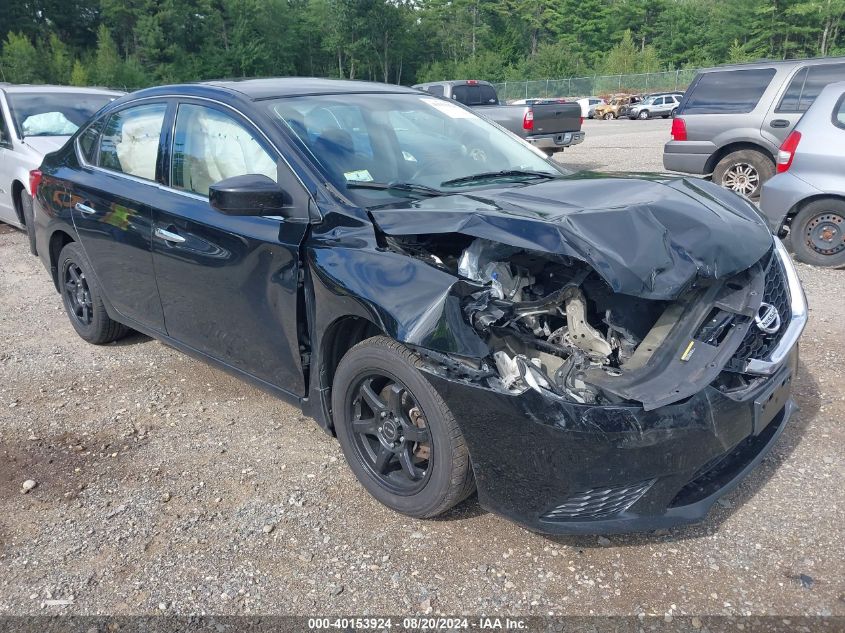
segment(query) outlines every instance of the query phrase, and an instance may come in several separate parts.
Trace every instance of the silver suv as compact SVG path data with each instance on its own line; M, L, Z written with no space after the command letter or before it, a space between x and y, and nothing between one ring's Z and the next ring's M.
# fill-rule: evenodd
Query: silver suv
M845 58L840 57L724 66L700 71L686 92L672 125L672 139L664 147L663 161L665 169L696 174L712 174L713 181L749 197L759 197L762 184L775 174L775 161L779 148L801 116L828 83L845 80Z
M665 119L676 114L677 109L684 95L675 92L670 94L657 94L646 97L643 101L632 106L627 109L627 116L631 119L640 119L644 120L654 117L661 117Z
M777 174L763 186L760 207L775 234L785 236L799 261L819 266L845 267L845 148L845 81L826 86L781 147L777 161Z

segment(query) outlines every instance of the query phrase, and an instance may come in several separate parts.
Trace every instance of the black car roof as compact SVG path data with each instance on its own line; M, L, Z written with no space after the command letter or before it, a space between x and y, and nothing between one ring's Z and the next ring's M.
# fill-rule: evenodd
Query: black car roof
M152 96L170 94L189 96L208 96L223 90L254 100L310 95L328 94L375 93L417 93L414 89L396 85L372 82L302 77L247 79L239 80L217 80L197 83L161 86L132 93L131 97Z

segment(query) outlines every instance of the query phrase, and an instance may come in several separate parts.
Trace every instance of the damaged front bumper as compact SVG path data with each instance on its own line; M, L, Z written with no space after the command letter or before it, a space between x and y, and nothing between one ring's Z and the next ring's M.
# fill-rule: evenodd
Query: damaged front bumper
M784 429L796 407L790 396L791 382L798 368L797 345L774 375L758 378L744 391L726 393L712 385L681 402L646 411L642 407L582 405L529 390L516 396L432 373L428 377L459 422L471 454L481 505L535 531L552 534L607 533L645 531L701 521L718 498L733 489L765 456Z
M754 291L783 310L782 332L778 337L761 339L757 329L739 331L744 337L739 349L733 343L726 351L735 353L730 363L707 357L707 367L725 367L704 386L690 391L684 384L692 375L673 368L675 400L606 404L578 403L544 389L529 388L517 394L454 377L454 373L431 368L429 378L455 416L468 443L482 505L536 531L554 534L577 533L610 533L644 531L696 522L703 519L717 499L734 488L766 456L797 408L789 393L798 368L798 340L807 320L807 302L787 253L778 243L773 256L779 261L781 274L768 274L764 284Z

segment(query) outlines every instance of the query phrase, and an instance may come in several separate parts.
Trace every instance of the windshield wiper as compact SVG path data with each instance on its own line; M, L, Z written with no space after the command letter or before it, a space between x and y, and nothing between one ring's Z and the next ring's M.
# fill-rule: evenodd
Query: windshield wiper
M354 181L346 183L347 188L357 188L390 191L394 191L412 193L425 196L437 196L446 195L446 193L438 189L420 184L404 182L399 182L383 183L367 181Z
M563 174L554 174L549 172L526 170L502 170L498 171L484 172L463 177L453 179L442 182L440 186L450 186L480 182L505 178L555 179L559 177Z

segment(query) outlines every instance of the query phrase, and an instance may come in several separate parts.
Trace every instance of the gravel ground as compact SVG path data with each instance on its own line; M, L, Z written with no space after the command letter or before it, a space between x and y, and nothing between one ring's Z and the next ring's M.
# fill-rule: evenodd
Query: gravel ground
M414 521L385 510L365 493L347 469L337 443L289 405L139 334L107 347L90 347L75 335L41 264L28 253L24 234L0 227L0 514L0 614L203 614L427 613L596 614L845 614L845 472L842 461L845 351L843 272L799 266L811 305L811 320L803 340L801 371L794 388L801 409L769 457L737 490L721 501L701 525L653 534L616 537L545 538L481 510L473 497L438 521ZM588 140L563 158L609 169L657 169L668 122L587 122ZM25 480L38 482L26 495L21 490Z
M585 140L580 144L565 150L562 154L558 154L562 163L574 169L638 172L663 172L662 154L663 146L670 138L671 120L651 119L646 121L623 119L621 120L585 120L582 128L586 133Z

